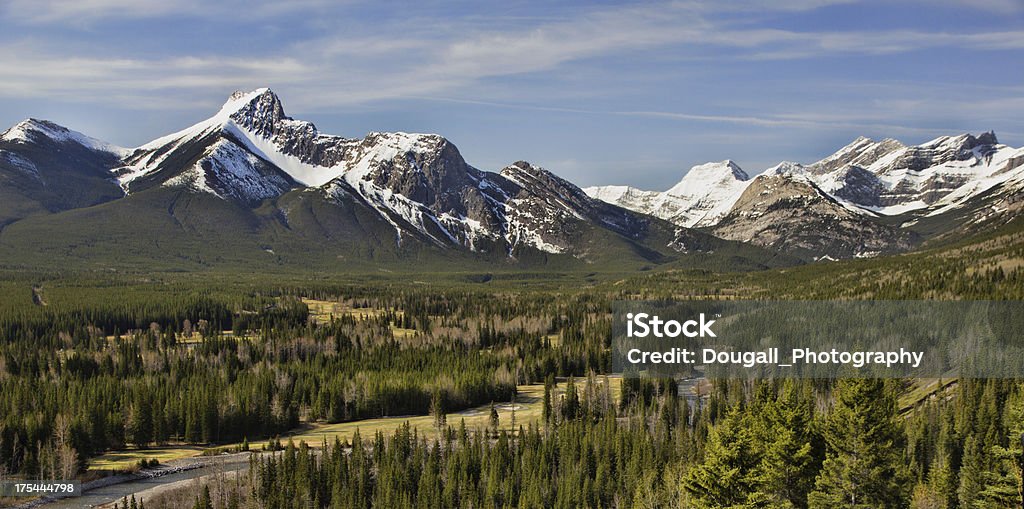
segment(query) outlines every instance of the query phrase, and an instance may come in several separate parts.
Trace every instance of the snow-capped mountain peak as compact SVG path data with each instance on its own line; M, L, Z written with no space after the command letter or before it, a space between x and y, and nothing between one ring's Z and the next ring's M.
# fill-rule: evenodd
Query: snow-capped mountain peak
M861 136L831 155L806 167L813 173L818 174L831 172L851 165L866 167L870 166L882 159L906 148L903 144L894 139L887 138L880 141L876 141L866 137Z
M684 176L680 182L666 192L676 196L691 196L701 194L706 190L724 187L734 187L735 183L749 180L749 176L733 160L726 160L719 162L714 162L693 166Z
M596 227L627 239L640 239L649 225L667 224L621 210L626 209L664 219L679 227L702 227L724 237L786 250L795 245L809 254L836 257L864 254L854 247L873 238L887 239L900 249L917 241L902 228L925 216L979 208L977 197L993 188L998 196L985 218L1012 209L1024 187L1024 151L999 144L994 133L946 135L912 147L891 139L860 138L812 165L783 161L754 180L732 159L695 165L668 191L646 191L622 185L581 189L546 170L520 160L495 174L469 165L453 143L440 135L397 132L370 132L360 139L324 134L313 123L289 117L279 97L268 88L233 93L214 115L185 129L130 150L107 144L47 121L28 119L0 133L0 169L26 185L52 189L88 180L96 189L81 203L93 203L143 192L202 193L260 212L282 206L281 218L305 199L320 199L346 212L351 229L373 224L374 238L388 238L380 232L393 232L399 243L411 238L437 246L516 255L524 247L585 258L588 252L577 243ZM903 215L900 221L879 220L878 215ZM51 211L78 205L70 202L52 206ZM800 237L783 235L788 230L800 229Z
M37 143L45 139L60 143L73 142L91 150L112 154L122 157L128 154L130 150L87 136L81 133L49 121L30 118L22 121L0 134L0 140L15 143Z
M771 175L802 175L806 173L806 167L802 164L790 161L784 161L764 171L764 174Z
M686 173L680 182L665 192L645 191L625 186L590 187L584 190L588 195L626 208L655 216L685 227L704 226L712 224L727 213L749 183L750 177L731 159L694 166Z
M591 200L580 189L542 169L523 162L513 164L498 174L482 171L466 163L455 145L441 135L399 132L371 132L359 139L323 134L313 124L287 116L279 98L269 89L233 93L217 114L193 126L138 148L116 172L127 192L143 191L157 184L172 188L184 188L252 206L266 199L274 199L295 188L318 188L326 199L340 206L353 200L370 209L394 229L397 243L411 237L444 247L458 246L484 251L497 248L510 254L526 246L553 253L570 253L573 249L567 232L578 231L565 223L594 224L621 234L631 225L643 222Z
M269 105L271 110L278 110L283 114L283 109L277 95L268 88L264 87L249 91L236 91L231 94L228 99L223 105L217 115L221 117L230 116L243 109L249 107L254 107L254 104L258 102L265 105ZM258 109L267 109L265 108L255 108Z
M999 145L994 133L988 132L975 136L967 133L954 136L942 136L916 146L907 146L897 141L888 139L878 142L861 140L810 166L816 182L826 191L860 206L885 215L895 215L937 206L949 195L967 186L973 189L989 188L997 182L989 177L999 171L1013 149Z
M796 216L801 207L789 207L775 195L783 188L802 191L787 199L796 203L796 196L821 194L817 204L821 208L816 219L806 219L812 226L817 220L822 240L835 233L824 218L849 216L853 222L872 221L880 215L911 214L903 226L912 226L916 221L913 216L946 214L971 203L975 197L995 189L1012 205L1014 193L1024 192L1024 150L1000 145L993 131L976 135L966 134L939 137L916 146L909 146L889 137L878 141L862 136L830 155L810 165L785 161L765 171L755 190L751 191L751 180L731 160L695 166L680 182L664 193L636 189L626 186L605 186L586 189L591 196L637 211L661 217L681 226L713 226L718 233L740 240L747 239L747 222L766 204ZM883 231L865 223L856 228L863 232ZM850 256L849 245L834 256ZM888 233L886 238L907 238ZM720 224L728 214L728 225ZM814 216L809 209L804 215Z

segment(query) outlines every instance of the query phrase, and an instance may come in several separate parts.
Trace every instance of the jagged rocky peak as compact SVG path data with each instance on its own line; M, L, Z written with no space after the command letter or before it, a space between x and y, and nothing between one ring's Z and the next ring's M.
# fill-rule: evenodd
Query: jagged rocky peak
M550 202L557 202L568 208L578 211L589 209L593 201L581 188L543 168L524 161L518 161L500 170L500 175L518 186L521 190L520 194L526 193L537 196L545 197Z
M877 141L861 136L835 153L807 167L811 172L817 174L829 173L849 165L855 165L867 168L884 157L898 150L904 149L907 147L897 140L889 138Z
M283 154L296 157L305 164L324 167L333 167L343 160L350 145L354 144L357 140L321 133L312 122L294 119L286 114L281 101L275 93L267 87L250 92L237 92L230 97L223 110L230 111L229 120L253 137L270 140Z
M990 130L979 135L976 139L979 144L990 145L994 145L999 144L997 137L994 131Z
M264 137L270 137L276 133L282 120L293 120L286 116L282 103L276 94L268 88L264 88L251 92L236 91L230 97L226 105L242 102L242 104L231 116L232 120L254 133ZM307 122L303 123L315 130L315 126Z
M907 170L916 172L960 161L969 161L973 159L983 159L995 151L997 141L994 133L990 132L976 137L970 134L963 134L956 136L942 136L917 146L906 147L898 153L884 161L880 161L869 169L880 175Z
M611 206L603 201L592 197L583 189L545 169L524 161L518 161L501 170L501 176L517 185L520 189L512 194L511 203L517 204L509 214L523 224L534 224L538 221L546 222L549 233L556 234L567 220L590 220L626 237L635 238L642 236L649 226L648 220L617 206Z
M969 133L965 133L955 136L941 136L914 148L938 150L951 150L970 151L979 146L999 144L994 131L989 131L975 136Z
M510 178L513 178L517 175L523 175L530 176L542 173L549 173L547 170L537 167L526 161L519 160L509 165L502 169L500 173Z
M480 178L480 171L467 164L456 146L443 137L435 134L386 133L372 132L351 149L346 159L352 179L360 179L400 194L425 205L438 212L453 211L464 214L459 197L465 187L475 187Z

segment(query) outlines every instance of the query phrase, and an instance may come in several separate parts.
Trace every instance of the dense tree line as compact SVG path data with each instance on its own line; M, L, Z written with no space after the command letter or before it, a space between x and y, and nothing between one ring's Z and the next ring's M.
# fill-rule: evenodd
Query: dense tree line
M656 507L815 508L840 507L990 508L1021 507L1024 452L1024 396L1019 380L944 380L922 397L899 403L901 397L922 388L916 381L842 380L763 381L717 380L684 393L677 381L626 379L614 402L599 374L609 372L610 309L614 300L671 298L874 299L1024 299L1024 271L1014 261L1024 257L1017 233L907 256L743 274L685 271L633 276L583 288L548 287L524 292L513 285L482 287L461 283L418 288L392 281L335 284L325 280L218 288L213 284L165 281L45 284L19 279L0 283L12 298L0 302L0 474L64 478L75 475L87 459L106 450L176 443L212 444L277 435L308 421L336 422L393 415L434 413L442 436L434 441L407 427L389 436L358 437L351 443L290 445L282 452L255 457L246 482L196 497L195 507ZM444 418L449 412L510 398L518 383L545 383L542 420L519 429L494 417L488 430L468 430ZM313 319L300 296L335 302L342 311Z
M681 404L673 381L638 381L614 403L591 378L566 387L553 401L553 409L544 421L515 429L493 422L488 429L467 430L463 424L449 426L439 438L428 438L405 424L390 435L356 436L348 443L287 445L282 452L254 457L244 480L215 488L213 507L309 508L540 507L845 508L1020 508L1021 450L1009 437L1020 430L1023 398L1019 382L965 381L967 391L1005 398L1005 412L996 405L975 413L977 401L938 397L910 416L899 412L895 399L903 383L873 379L829 381L724 382L699 404ZM172 507L156 501L150 507ZM992 436L980 439L979 429Z
M312 321L307 306L295 297L253 294L221 299L184 297L178 302L158 298L147 306L122 306L121 296L63 307L55 304L29 312L0 310L0 321L6 328L0 342L0 466L5 472L41 475L81 467L86 459L107 450L178 443L214 444L275 435L296 428L300 422L336 422L382 416L451 412L493 401L508 401L518 384L541 379L547 374L567 375L607 369L609 361L603 337L609 317L597 312L602 303L556 302L550 295L486 298L468 290L443 293L386 291L334 301L354 309L373 310L366 317L354 312ZM58 421L65 426L58 440Z

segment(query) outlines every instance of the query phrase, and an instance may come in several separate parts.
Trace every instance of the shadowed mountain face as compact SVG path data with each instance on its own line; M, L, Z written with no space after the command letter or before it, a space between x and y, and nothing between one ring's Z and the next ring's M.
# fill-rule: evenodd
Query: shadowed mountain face
M435 134L371 133L360 139L322 134L313 124L288 117L278 97L267 89L234 93L215 116L134 149L117 148L47 122L29 121L7 131L0 147L0 192L17 197L0 206L9 226L0 239L0 250L15 260L55 258L146 263L148 259L201 264L238 263L315 263L332 267L415 260L452 269L451 259L483 264L577 266L596 264L625 267L664 263L713 264L715 248L744 261L737 265L745 269L787 262L785 257L692 231L594 199L573 184L526 162L517 162L494 174L468 165L452 142Z
M124 194L112 178L110 169L118 165L122 151L50 122L28 119L0 134L0 226L34 214L44 214L90 206L122 197Z

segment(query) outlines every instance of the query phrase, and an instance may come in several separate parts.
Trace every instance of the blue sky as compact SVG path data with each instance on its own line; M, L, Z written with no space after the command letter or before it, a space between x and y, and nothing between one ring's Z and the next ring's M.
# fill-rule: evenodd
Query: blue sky
M627 184L666 190L692 165L731 158L752 174L784 160L813 162L861 135L919 143L943 134L995 130L1004 144L1024 146L1024 0L825 0L625 2L413 2L300 0L289 1L129 0L7 0L0 10L0 125L7 126L29 116L48 119L123 146L135 146L210 116L233 90L269 86L280 95L290 116L314 121L323 132L358 137L369 131L437 132L452 140L471 164L492 171L521 158L539 164L582 185Z

